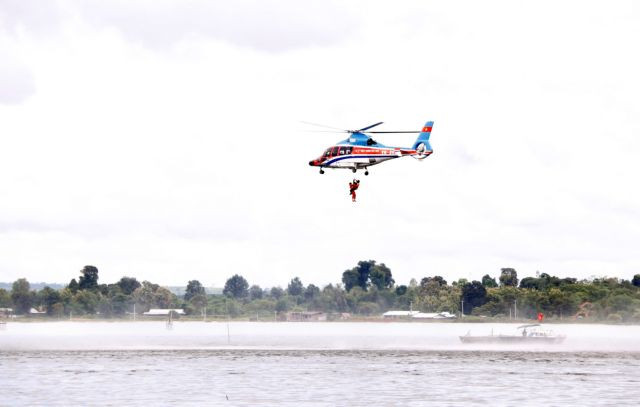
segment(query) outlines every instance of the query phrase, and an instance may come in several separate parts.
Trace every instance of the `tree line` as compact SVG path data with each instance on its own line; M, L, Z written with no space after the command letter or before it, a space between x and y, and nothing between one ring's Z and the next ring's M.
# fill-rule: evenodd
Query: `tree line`
M535 318L539 312L552 319L584 319L590 321L640 322L640 274L636 274L631 280L612 278L598 278L578 280L574 278L560 278L543 273L519 280L514 268L502 268L497 279L487 274L479 280L460 279L449 283L439 275L423 277L420 281L413 279L406 285L396 285L390 268L373 260L359 261L356 266L343 272L341 282L320 287L313 284L306 285L297 277L292 278L286 288L276 287L264 289L257 285L252 285L241 275L233 275L226 281L222 295L207 294L202 284L197 280L188 281L184 295L178 296L160 285L126 276L111 284L100 284L98 268L88 265L82 269L78 278L70 281L64 288L56 290L46 286L40 290L31 290L29 282L23 278L16 280L10 290L0 289L0 308L12 308L16 314L28 314L32 308L44 311L48 316L61 317L68 315L98 315L102 317L122 317L133 312L141 313L152 308L184 308L187 314L196 315L204 314L237 317L268 317L289 311L320 311L328 313L349 313L366 316L377 315L391 309L459 313L466 315L505 318L517 315L521 318Z

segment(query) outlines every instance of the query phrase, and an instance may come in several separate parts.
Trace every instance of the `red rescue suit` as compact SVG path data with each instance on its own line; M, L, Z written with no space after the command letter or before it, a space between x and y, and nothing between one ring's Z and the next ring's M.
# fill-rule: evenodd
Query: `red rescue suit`
M349 184L350 191L349 192L352 198L352 201L355 202L356 200L356 190L357 190L359 186L359 182L355 181L350 183Z

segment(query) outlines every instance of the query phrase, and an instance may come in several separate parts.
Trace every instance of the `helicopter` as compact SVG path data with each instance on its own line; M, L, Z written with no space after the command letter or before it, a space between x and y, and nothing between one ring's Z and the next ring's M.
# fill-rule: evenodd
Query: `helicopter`
M326 149L321 156L308 162L310 166L319 167L319 173L324 174L324 168L335 168L350 169L354 174L359 169L364 169L364 174L369 175L368 167L393 159L408 156L422 160L433 153L429 140L434 122L429 120L420 131L371 131L371 129L384 123L380 122L355 130L345 130L314 123L304 122L311 125L329 128L339 132L349 133L349 137ZM399 133L420 133L411 147L391 147L383 145L374 140L370 134L396 134Z

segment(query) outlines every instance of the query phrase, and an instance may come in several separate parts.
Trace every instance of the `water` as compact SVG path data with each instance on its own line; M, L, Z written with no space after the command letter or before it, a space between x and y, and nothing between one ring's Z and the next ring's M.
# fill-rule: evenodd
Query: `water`
M134 405L316 406L511 405L579 405L584 406L637 405L640 393L640 326L553 325L554 330L568 336L564 344L533 348L502 345L478 347L461 344L456 336L470 331L474 334L510 333L514 326L503 324L369 323L230 323L227 337L227 323L176 323L170 332L162 322L125 323L11 323L0 335L0 405Z

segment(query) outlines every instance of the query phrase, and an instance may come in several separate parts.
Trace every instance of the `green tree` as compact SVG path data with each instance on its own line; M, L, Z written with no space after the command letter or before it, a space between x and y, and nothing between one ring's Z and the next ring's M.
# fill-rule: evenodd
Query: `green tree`
M339 285L334 287L331 283L323 288L320 300L322 309L328 312L346 312L348 309L348 305L346 296L344 291Z
M105 317L109 318L110 317L114 314L113 310L112 303L109 298L108 298L104 296L98 295L98 300L96 310L97 308L97 312L102 316L100 317Z
M378 265L374 265L371 269L369 276L372 285L376 286L380 290L392 287L395 282L392 277L392 273L390 269L383 263Z
M270 291L270 296L274 298L275 299L280 299L283 295L284 297L284 290L280 287L272 287Z
M635 274L633 278L631 282L633 283L631 284L637 287L640 287L640 274Z
M364 301L362 301L357 304L356 311L358 313L364 315L378 314L380 312L380 308L378 304L374 302Z
M148 281L143 281L141 286L136 289L132 295L134 299L135 303L142 305L143 309L148 310L156 305L155 300L155 293L159 288L159 286Z
M93 290L97 289L98 285L98 270L95 266L87 265L81 271L82 275L80 277L78 282L79 290Z
M120 316L125 314L129 308L129 305L132 299L132 297L123 293L116 293L111 299L111 309L113 314Z
M344 272L342 277L342 281L347 291L350 291L353 287L358 286L366 291L369 285L370 275L377 263L373 260L369 260L367 261L359 261L357 266ZM383 270L378 273L378 279L383 283L387 282L384 277L385 269L389 272L388 278L392 280L390 270L383 265Z
M304 297L306 301L311 301L315 298L320 295L320 289L316 286L310 283L304 291Z
M252 301L254 300L258 300L263 298L263 292L262 288L258 285L252 285L249 289L249 296Z
M248 289L249 285L246 279L241 276L237 274L230 278L226 281L225 286L223 290L223 294L237 299L244 298L248 297Z
M397 285L395 292L397 296L402 296L406 294L408 287L405 285L399 285L398 287Z
M96 291L104 296L108 296L109 290L109 288L107 284L100 284L96 287Z
M558 316L573 315L577 310L578 305L576 299L569 292L563 291L559 288L554 287L543 294L546 298L544 302L547 306L549 311Z
M469 314L473 311L474 308L484 305L486 302L486 290L482 283L475 280L470 283L466 283L462 288L462 293L461 297L464 302L464 308L463 312Z
M461 287L468 283L468 280L465 278L460 278L456 281L452 282L452 283L453 286L457 286Z
M198 280L190 280L187 285L185 293L184 298L186 301L190 301L193 297L198 296L202 296L206 294L205 289L202 285Z
M174 295L167 289L163 287L159 287L154 294L154 301L156 305L160 308L170 308L174 302Z
M499 276L500 284L503 286L509 286L516 287L518 286L518 282L517 273L515 269L511 268L502 268L500 278Z
M38 296L40 300L40 302L44 307L48 315L52 316L56 314L54 305L61 301L61 296L59 292L47 286L46 285L43 289L38 292Z
M344 271L342 275L342 282L344 285L346 290L349 291L354 287L359 286L359 281L360 275L358 271L354 268L354 269Z
M538 278L532 277L524 277L520 282L520 288L529 289L533 289L540 290L544 288L544 281Z
M420 285L420 290L421 294L426 295L433 296L437 295L442 288L447 286L447 281L440 276L435 276L433 277L426 277L421 280Z
M4 289L0 288L0 308L10 308L12 305L11 297L9 293Z
M290 295L295 296L302 295L304 290L304 286L300 279L296 277L292 279L288 285L287 289L287 293Z
M61 317L64 315L64 309L65 311L64 305L60 302L53 304L52 309L52 316Z
M80 290L73 296L73 302L78 306L75 308L75 312L81 311L79 313L94 314L97 312L101 297L97 294L89 290Z
M143 281L142 286L135 290L132 296L136 304L141 304L143 309L148 309L156 307L159 308L168 308L176 306L178 301L176 296L167 289L156 284L151 283L148 281Z
M289 310L290 306L289 303L286 298L281 298L277 301L275 309L278 312L284 312L288 310Z
M136 278L128 277L124 276L116 283L122 292L124 294L128 296L132 295L135 290L141 286L141 285Z
M485 274L482 278L482 285L486 288L493 288L498 286L498 285L495 279L487 274Z
M374 267L376 263L373 259L368 261L359 261L355 269L358 271L359 275L358 285L364 290L366 291L369 285L369 280L370 274Z
M192 297L191 297L190 301L193 306L198 309L204 309L207 305L207 296L204 294L197 294Z
M33 296L30 290L30 285L28 281L24 278L20 278L14 282L12 286L11 299L15 309L15 312L19 314L27 314L29 313L33 303Z
M74 294L78 291L79 287L79 285L75 278L72 278L68 286L69 290Z

